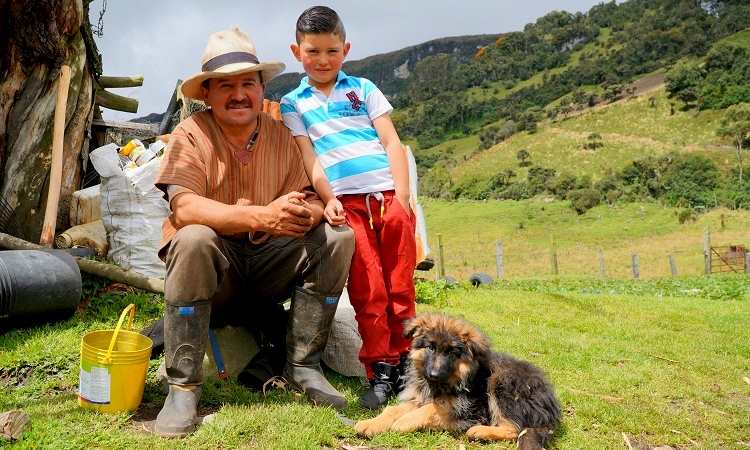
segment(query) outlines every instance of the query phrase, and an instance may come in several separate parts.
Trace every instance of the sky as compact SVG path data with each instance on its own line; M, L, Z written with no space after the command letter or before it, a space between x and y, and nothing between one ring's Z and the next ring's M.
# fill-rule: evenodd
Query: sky
M379 0L368 2L353 0L314 1L296 0L259 1L255 0L212 0L199 2L194 0L93 0L90 5L91 24L97 25L102 7L106 6L103 18L103 37L94 37L103 61L103 76L145 76L142 87L111 89L114 93L140 100L138 112L133 114L103 109L104 118L123 121L165 111L178 79L183 80L200 70L200 62L210 33L237 26L252 38L260 61L280 61L286 64L286 72L302 72L301 64L294 59L289 47L294 41L294 29L297 18L308 7L321 4L333 8L343 20L351 48L347 60L358 60L374 55L390 52L438 38L482 34L496 34L523 30L525 25L552 11L585 12L604 0L451 0Z

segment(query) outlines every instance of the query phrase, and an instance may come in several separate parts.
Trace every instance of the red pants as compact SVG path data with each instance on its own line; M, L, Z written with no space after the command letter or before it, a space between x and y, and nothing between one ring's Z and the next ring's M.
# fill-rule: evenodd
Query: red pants
M415 316L415 290L413 276L416 265L415 216L408 217L401 204L394 196L394 191L385 191L383 203L371 195L366 202L366 194L343 195L339 196L345 210L347 221L355 236L355 250L350 270L347 289L350 301L355 311L358 329L363 341L358 359L365 365L368 379L373 377L372 366L375 362L385 362L392 365L398 365L400 356L408 353L411 341L403 336L403 320ZM366 209L369 202L371 216Z

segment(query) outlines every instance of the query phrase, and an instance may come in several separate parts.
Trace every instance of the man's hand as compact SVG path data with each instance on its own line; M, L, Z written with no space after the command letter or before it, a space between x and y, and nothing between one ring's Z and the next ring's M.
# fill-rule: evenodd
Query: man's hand
M306 234L311 228L314 222L313 213L309 204L304 200L305 194L298 192L293 192L278 198L268 205L264 217L265 231L270 234L280 236L300 237Z
M327 204L324 211L324 216L331 226L339 226L343 225L346 221L345 216L344 209L341 203L337 198L332 198Z

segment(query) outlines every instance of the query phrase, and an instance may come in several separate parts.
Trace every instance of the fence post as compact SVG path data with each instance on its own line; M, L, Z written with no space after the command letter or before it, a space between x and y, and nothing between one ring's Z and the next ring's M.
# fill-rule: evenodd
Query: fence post
M746 252L745 255L745 274L750 274L750 252Z
M497 240L496 245L496 256L497 274L497 278L502 278L503 276L503 259L502 244L500 240Z
M704 271L706 275L711 275L711 256L710 251L711 247L710 230L707 226L704 230Z
M631 257L632 259L633 274L635 279L639 279L639 271L638 256L636 253L632 253Z
M671 273L672 277L677 277L677 270L675 261L674 256L673 254L669 254L668 257L670 265Z
M438 255L438 269L437 271L438 279L442 279L445 275L444 262L443 253L442 234L438 232L437 236L438 242L438 249L437 247Z
M606 277L604 263L603 254L603 250L599 248L598 253L599 270L601 278L602 277Z
M558 275L558 265L556 247L556 243L553 235L552 240L552 254L551 252L552 267L553 275Z

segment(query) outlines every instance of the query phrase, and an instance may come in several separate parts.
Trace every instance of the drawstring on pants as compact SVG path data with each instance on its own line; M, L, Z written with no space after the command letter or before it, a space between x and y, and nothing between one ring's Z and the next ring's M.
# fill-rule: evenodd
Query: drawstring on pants
M380 215L382 220L384 213L384 195L380 192L374 192L372 193L368 193L365 197L365 201L369 219L369 224L371 229L374 229L373 223L373 219L369 202L370 197L373 197L380 202Z

